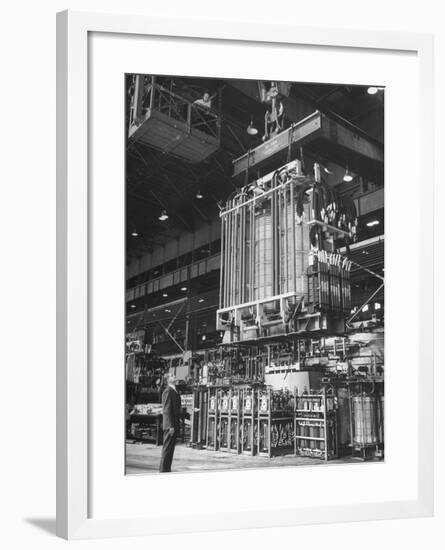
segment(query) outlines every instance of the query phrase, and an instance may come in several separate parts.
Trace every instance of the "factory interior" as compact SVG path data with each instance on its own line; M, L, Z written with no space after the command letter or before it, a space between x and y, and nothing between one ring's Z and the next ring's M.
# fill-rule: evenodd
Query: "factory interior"
M384 461L384 89L372 82L365 86L351 85L127 74L125 82L126 106L126 338L125 361L126 395L126 474L158 473L162 444L162 393L167 372L175 375L181 400L181 426L172 466L173 472Z

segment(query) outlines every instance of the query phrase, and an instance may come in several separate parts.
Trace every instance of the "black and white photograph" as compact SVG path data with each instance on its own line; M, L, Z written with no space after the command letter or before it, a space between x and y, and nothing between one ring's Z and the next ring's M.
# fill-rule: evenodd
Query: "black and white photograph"
M410 8L400 0L375 0L366 10L351 0L309 3L226 0L222 6L202 0L159 2L100 0L39 3L26 1L7 4L3 14L2 152L3 362L2 542L6 550L59 550L67 541L86 550L154 550L313 549L343 550L349 544L368 550L396 545L413 550L445 540L445 476L440 474L445 455L445 400L442 396L441 342L445 327L444 191L441 154L445 149L445 71L445 28L438 1ZM34 131L32 143L25 147L25 128Z
M385 307L384 284L384 123L385 89L376 82L363 86L333 83L288 82L269 80L237 80L170 75L126 74L124 89L126 164L125 172L126 230L125 339L122 368L125 373L125 462L127 475L336 464L359 464L384 461L384 329Z

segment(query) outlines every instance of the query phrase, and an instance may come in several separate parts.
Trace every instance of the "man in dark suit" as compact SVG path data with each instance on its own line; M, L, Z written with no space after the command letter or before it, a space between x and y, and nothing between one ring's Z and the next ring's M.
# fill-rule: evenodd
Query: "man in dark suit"
M176 441L180 426L181 402L181 398L175 387L176 379L174 375L169 373L167 380L168 384L162 395L163 415L163 444L162 455L160 465L160 472L170 472Z

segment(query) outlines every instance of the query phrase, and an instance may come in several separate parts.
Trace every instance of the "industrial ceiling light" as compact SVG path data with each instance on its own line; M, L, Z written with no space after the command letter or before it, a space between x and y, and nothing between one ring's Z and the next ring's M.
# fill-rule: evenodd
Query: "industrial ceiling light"
M378 88L374 86L370 86L369 88L368 86L367 92L368 94L373 95L377 94L379 88Z
M366 224L368 228L369 227L372 227L378 225L379 225L380 222L377 220L373 220L371 221Z
M171 311L172 310L168 309L163 310L167 313L171 313Z
M198 192L196 194L196 198L198 199L202 199L203 197L202 193L198 190Z
M181 287L181 291L184 291L182 292L187 291L187 287Z
M162 211L159 217L157 218L161 221L164 221L168 219L169 217L166 210L162 210Z
M130 304L132 305L129 307L134 308L137 306L135 304Z
M254 136L258 134L258 130L254 125L253 120L253 116L252 116L249 124L246 130L249 135Z
M349 173L348 167L346 167L345 173L343 177L343 181L346 182L351 182L353 180L353 176Z
M370 306L366 305L364 307L363 305L362 311L364 312L368 311L369 307Z
M204 300L205 299L201 298L197 301L200 303L204 302Z
M168 297L168 294L167 293L163 293L162 296L164 297Z
M375 302L374 306L375 310L380 310L381 308L381 304L377 302Z
M138 237L139 235L137 231L135 230L133 230L131 234L132 237Z
M202 336L201 338L203 342L204 341L206 340L206 335L205 334L203 335Z

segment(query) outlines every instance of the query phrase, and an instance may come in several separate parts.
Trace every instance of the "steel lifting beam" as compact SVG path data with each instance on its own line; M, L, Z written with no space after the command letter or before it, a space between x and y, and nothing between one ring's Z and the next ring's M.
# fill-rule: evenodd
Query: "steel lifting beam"
M316 111L303 119L296 122L273 138L260 145L233 161L234 171L234 177L244 174L248 169L257 168L267 164L281 154L287 151L290 144L304 145L309 148L322 149L327 159L338 164L347 164L350 170L363 176L377 183L383 183L383 170L384 152L383 145L355 129L334 120L319 111Z

